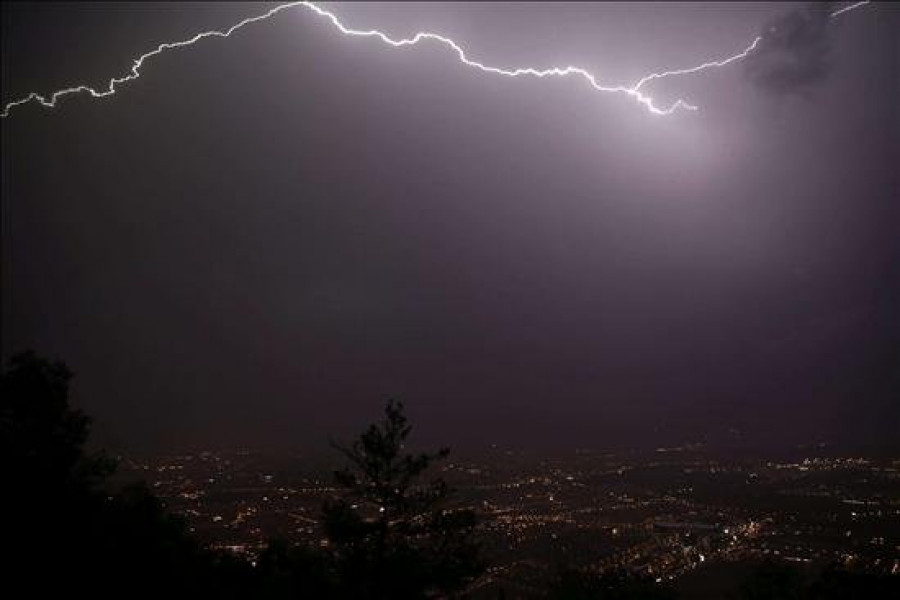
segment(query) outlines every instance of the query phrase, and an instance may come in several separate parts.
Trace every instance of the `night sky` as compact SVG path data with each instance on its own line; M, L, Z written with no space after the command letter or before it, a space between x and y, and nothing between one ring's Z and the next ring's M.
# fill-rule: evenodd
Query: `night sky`
M652 71L691 66L732 55L775 24L756 54L720 69L653 82L647 89L664 104L682 96L701 110L656 117L623 94L595 94L581 79L511 79L472 71L436 43L396 51L371 39L346 37L305 9L291 10L235 34L160 55L110 98L69 97L53 110L23 105L2 120L3 356L27 348L65 360L75 372L75 402L92 415L102 438L128 448L265 446L319 448L374 419L389 396L404 400L421 439L472 449L495 443L529 448L648 447L691 441L780 445L816 442L888 445L900 427L900 9L878 2L831 20L818 7L799 4L371 4L326 5L349 25L403 37L427 28L457 40L474 57L503 67L581 65L611 84L632 83ZM256 4L57 4L2 4L2 103L36 90L45 93L80 81L100 86L157 44L228 26L273 6Z

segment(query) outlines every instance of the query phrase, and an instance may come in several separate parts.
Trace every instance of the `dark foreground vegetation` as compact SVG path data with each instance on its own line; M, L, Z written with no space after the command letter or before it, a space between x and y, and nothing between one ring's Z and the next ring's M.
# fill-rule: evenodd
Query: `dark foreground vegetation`
M158 499L142 484L113 489L108 481L116 466L107 456L86 451L90 419L68 404L68 386L72 375L65 365L26 352L11 359L0 384L0 463L3 479L2 512L5 549L3 596L43 598L61 595L94 598L326 598L397 599L467 597L487 564L477 545L477 525L474 512L452 507L450 489L431 467L448 455L446 448L431 454L408 454L404 447L411 430L400 403L388 402L383 422L373 425L348 446L335 445L348 464L333 476L344 493L321 508L326 543L315 549L293 545L285 539L272 540L254 565L225 553L211 551L187 534L183 521L167 513ZM764 563L752 569L722 598L808 600L900 597L900 578L863 576L832 568L810 579L785 564ZM661 599L702 596L702 592L685 594L652 581L616 574L597 575L564 569L547 585L546 597L577 599ZM490 591L491 596L507 597L502 589Z

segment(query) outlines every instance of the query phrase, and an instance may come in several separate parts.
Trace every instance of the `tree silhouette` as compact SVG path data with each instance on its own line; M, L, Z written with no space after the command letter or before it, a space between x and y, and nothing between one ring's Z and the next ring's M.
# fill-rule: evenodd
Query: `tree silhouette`
M853 600L860 599L871 600L892 599L900 597L900 578L892 575L855 572L848 571L838 563L831 563L811 579L796 567L786 563L767 560L754 568L740 583L740 600Z
M326 504L323 511L328 547L321 551L274 539L260 556L256 568L242 560L208 550L185 532L184 522L166 513L162 504L142 483L111 491L106 481L114 464L102 455L86 453L90 419L69 406L68 391L72 374L63 363L49 361L29 352L13 356L0 378L0 459L4 488L0 495L3 529L5 590L27 590L27 597L88 596L95 598L155 599L169 597L286 599L290 598L414 599L448 596L460 591L483 570L476 545L470 540L476 522L472 511L449 507L451 491L442 479L430 476L436 463L448 456L446 448L434 453L406 453L406 442L411 430L400 403L388 401L383 422L371 426L349 446L334 445L350 463L334 475L344 492L342 499ZM805 582L795 568L767 561L740 584L740 597L751 599L791 599L826 600L900 598L900 577L857 574L833 565L812 582ZM568 599L673 599L671 588L624 574L599 575L564 568L548 591L549 596Z
M771 560L767 560L753 569L753 571L740 583L740 593L742 600L769 600L782 599L786 600L799 599L803 597L803 580L799 571L791 566Z
M112 470L112 464L104 459L87 456L84 449L89 430L87 416L68 406L68 387L72 374L63 363L47 361L29 351L12 357L0 383L0 458L4 480L3 513L7 518L4 536L6 543L16 549L9 572L14 577L31 577L30 588L51 585L54 580L39 576L45 571L52 571L73 583L86 576L81 559L88 554L97 522L104 506L97 487Z
M258 592L255 597L265 599L307 598L314 599L337 597L338 582L334 577L334 573L327 554L307 547L292 545L286 538L275 538L270 541L258 558L256 571L260 579Z
M0 462L4 479L3 505L5 546L14 550L4 565L6 589L29 591L29 597L51 597L60 593L89 593L92 598L160 598L173 592L223 598L243 596L252 584L249 566L203 549L201 545L186 534L183 522L167 514L159 500L143 485L131 485L117 491L106 489L105 480L114 471L114 463L102 455L89 455L84 447L89 435L89 420L82 412L69 407L68 392L72 374L63 363L44 360L31 351L12 356L0 380Z
M6 498L13 501L27 500L30 505L37 498L62 495L67 498L88 494L114 470L113 462L101 456L88 456L83 448L89 434L89 419L80 411L71 409L68 404L68 385L73 375L64 363L48 361L29 351L12 357L0 383L0 459L6 483L13 493Z
M324 506L325 525L331 545L325 552L290 546L287 542L274 540L259 558L257 570L242 561L206 549L186 533L184 521L166 513L161 502L141 483L113 491L106 483L115 466L107 457L84 450L90 431L88 417L68 404L71 373L64 363L49 361L27 351L11 358L0 380L0 462L4 474L3 513L6 517L4 541L15 553L6 564L11 589L27 589L36 597L87 591L94 598L156 598L172 594L224 598L421 598L457 589L480 571L475 547L466 537L474 526L474 515L468 511L445 508L450 490L441 479L423 480L430 467L448 452L415 455L402 453L410 428L399 403L388 403L385 423L372 426L348 448L339 447L351 464L335 476L346 491L345 498Z
M335 480L346 491L342 499L326 504L324 511L325 528L336 570L344 586L343 595L359 598L424 598L448 593L459 589L481 572L477 546L472 543L470 534L475 525L474 512L467 510L446 508L451 490L441 478L425 478L435 463L445 458L449 451L445 448L434 453L410 454L404 450L411 428L404 414L402 402L388 401L383 423L372 425L349 446L333 444L349 462L348 467L335 472Z

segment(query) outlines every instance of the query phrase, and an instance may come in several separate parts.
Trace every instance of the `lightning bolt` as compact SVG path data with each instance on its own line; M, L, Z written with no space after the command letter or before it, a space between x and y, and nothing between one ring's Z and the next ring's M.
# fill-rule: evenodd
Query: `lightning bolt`
M646 76L639 80L631 89L639 90L643 85L653 80L673 76L693 74L707 69L723 67L734 62L744 59L754 51L763 39L763 36L756 36L750 44L742 51L734 55L723 60L707 62L697 66L688 68L655 73ZM845 13L869 4L871 0L863 0L834 11L829 14L829 18L835 18Z
M745 58L753 52L762 40L762 36L758 36L741 52L720 60L709 61L693 67L648 74L630 86L621 85L611 86L602 84L589 70L576 66L556 67L541 69L532 67L506 68L493 66L471 59L460 45L451 39L433 32L420 32L409 38L394 39L379 30L361 30L348 27L333 13L311 2L302 1L282 4L258 16L247 18L223 31L213 30L199 33L183 41L162 43L153 50L138 57L127 74L109 79L105 88L99 90L84 84L61 89L47 96L34 92L4 105L0 118L6 118L14 108L34 102L48 109L55 108L61 99L71 95L87 94L94 98L102 98L114 95L119 86L140 78L142 68L148 60L164 52L190 46L208 38L227 38L246 26L271 19L285 10L296 8L304 8L329 21L341 34L348 36L374 38L393 48L414 46L424 41L432 41L448 47L463 65L486 73L508 77L533 77L538 78L575 76L584 79L595 92L626 94L654 115L667 116L679 110L697 111L698 107L680 99L663 108L655 104L653 98L640 90L649 82L673 76L687 75L725 66ZM834 18L871 2L866 0L846 6L831 13L829 17Z
M860 1L837 10L836 10L830 14L830 18L834 18L844 13L855 9L870 3L870 0L863 0L865 1Z

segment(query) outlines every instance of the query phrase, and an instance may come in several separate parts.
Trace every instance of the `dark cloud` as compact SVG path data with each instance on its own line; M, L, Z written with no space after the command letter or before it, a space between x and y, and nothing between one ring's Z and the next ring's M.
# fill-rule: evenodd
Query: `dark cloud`
M834 64L830 28L830 9L827 3L816 3L780 16L768 22L761 34L762 38L756 51L749 56L745 64L745 71L750 80L761 89L777 95L804 95L828 77Z

